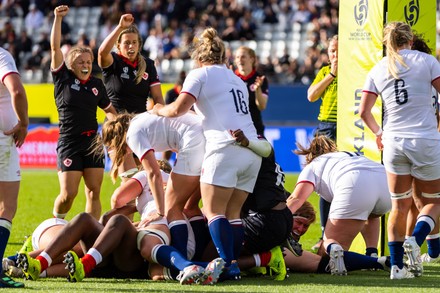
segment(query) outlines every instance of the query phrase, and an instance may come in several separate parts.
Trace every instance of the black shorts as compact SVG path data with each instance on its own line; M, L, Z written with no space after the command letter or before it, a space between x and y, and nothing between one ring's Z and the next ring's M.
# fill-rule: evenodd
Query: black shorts
M62 140L59 140L57 150L57 167L59 171L82 171L87 168L104 168L105 164L105 158L104 154L100 155L95 155L90 153L91 148L93 141L89 138L81 138L73 143Z
M268 251L274 247L279 245L285 241L292 229L293 223L293 217L288 207L282 210L271 210L250 215L242 219L245 233L243 252L246 254L251 254L264 252Z

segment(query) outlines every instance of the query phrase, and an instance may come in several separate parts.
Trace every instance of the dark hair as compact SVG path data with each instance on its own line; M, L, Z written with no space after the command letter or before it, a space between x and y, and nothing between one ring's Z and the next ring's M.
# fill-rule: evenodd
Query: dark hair
M415 33L413 38L413 42L411 48L413 50L415 50L429 54L432 54L432 50L431 49L426 42L423 37L423 35L417 34Z
M186 77L186 73L185 71L181 71L179 74L179 76L176 82L176 85L181 85L179 86L183 85L184 81Z

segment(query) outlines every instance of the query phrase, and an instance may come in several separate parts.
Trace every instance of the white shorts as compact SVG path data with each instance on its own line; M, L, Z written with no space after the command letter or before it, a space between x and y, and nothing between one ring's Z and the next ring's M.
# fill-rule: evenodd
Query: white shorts
M166 233L160 230L147 227L139 231L137 235L137 246L138 250L141 250L141 242L144 236L150 235L155 237L161 240L162 243L166 245L170 245L170 240Z
M63 226L67 225L68 221L58 218L51 218L42 222L34 231L32 235L32 242L33 250L38 250L39 248L39 241L43 233L48 229L54 226L60 225Z
M205 152L205 139L203 135L194 131L188 131L181 140L175 163L172 169L173 173L184 175L193 176L200 176L203 160L203 155Z
M367 170L354 170L347 173L340 177L334 190L333 189L334 196L330 206L329 219L348 219L367 220L370 214L379 215L383 215L391 209L391 198L388 189L387 180L385 171L381 172L375 172Z
M19 158L19 154L12 138L10 137L3 137L0 146L0 181L9 182L14 182L22 180L21 179L20 164Z
M421 180L428 181L435 180L440 178L440 141L436 140L420 138L394 138L384 138L383 142L384 146L383 155L383 164L388 172L399 175L406 175L410 174L414 177Z
M251 193L253 191L260 167L261 167L261 157L259 156L249 149L235 144L231 144L219 149L214 146L211 147L207 142L206 152L202 168L201 182L214 185L230 188L234 188Z

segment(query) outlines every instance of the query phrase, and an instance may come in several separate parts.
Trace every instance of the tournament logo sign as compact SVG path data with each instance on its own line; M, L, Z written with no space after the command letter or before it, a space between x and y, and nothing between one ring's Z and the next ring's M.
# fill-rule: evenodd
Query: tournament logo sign
M421 1L417 0L388 0L388 22L395 21L403 21L410 25L414 32L421 35L432 51L434 56L436 51L436 17L437 5L436 0L425 0Z
M383 1L351 0L340 1L339 14L338 71L338 102L337 141L338 149L356 152L362 154L376 161L380 161L380 153L377 148L374 135L364 124L359 114L359 108L362 92L363 85L367 75L370 70L383 56L382 36L383 25L384 5ZM380 105L372 109L377 121L381 120L381 109Z
M368 15L368 0L361 0L358 5L355 5L354 10L354 16L356 23L360 26L361 26L366 22Z
M404 10L405 21L411 26L414 26L417 22L419 17L420 9L419 1L417 0L413 0L407 5L405 5Z

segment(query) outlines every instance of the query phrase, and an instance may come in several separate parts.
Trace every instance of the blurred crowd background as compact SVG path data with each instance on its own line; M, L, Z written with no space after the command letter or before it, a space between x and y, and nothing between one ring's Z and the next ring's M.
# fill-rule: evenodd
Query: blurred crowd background
M0 11L0 45L12 53L25 83L41 83L52 82L49 70L50 58L50 32L53 20L53 11L56 6L63 4L71 7L69 13L63 21L63 50L68 51L71 46L78 44L88 45L96 52L102 41L117 24L122 14L131 13L143 37L143 54L154 60L162 82L173 83L181 70L189 71L193 65L188 52L193 37L198 35L205 27L212 26L217 30L227 44L227 53L232 65L234 50L241 45L249 46L255 50L259 60L258 69L269 78L270 84L310 84L316 73L328 60L326 51L328 38L337 33L339 0L65 0L2 0ZM95 63L94 70L98 76L101 71Z

